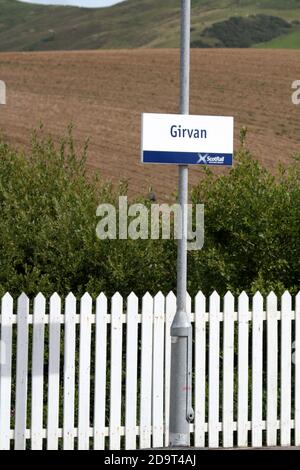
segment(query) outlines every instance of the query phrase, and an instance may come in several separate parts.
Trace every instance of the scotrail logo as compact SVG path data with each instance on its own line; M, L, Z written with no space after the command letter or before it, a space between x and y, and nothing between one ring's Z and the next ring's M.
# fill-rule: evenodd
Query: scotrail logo
M207 159L209 156L208 154L202 155L200 152L198 155L199 158L197 163L200 163L207 164Z
M202 155L200 152L198 155L198 165L199 163L206 164L218 164L223 165L225 160L225 157L223 156L211 156L208 154Z

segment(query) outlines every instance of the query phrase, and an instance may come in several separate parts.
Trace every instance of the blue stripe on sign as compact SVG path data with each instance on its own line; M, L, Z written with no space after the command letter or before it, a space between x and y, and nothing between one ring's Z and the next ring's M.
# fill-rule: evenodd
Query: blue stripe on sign
M233 154L211 153L199 153L177 152L148 151L147 151L143 151L143 163L149 163L172 164L200 164L205 165L226 166L224 165L232 166L233 162Z

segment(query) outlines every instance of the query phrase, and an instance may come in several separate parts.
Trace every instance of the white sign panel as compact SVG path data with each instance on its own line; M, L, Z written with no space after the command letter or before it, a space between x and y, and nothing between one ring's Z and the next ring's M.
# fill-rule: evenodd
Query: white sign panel
M142 151L141 158L143 163L150 163L181 164L185 165L192 164L217 165L217 166L228 165L232 165L233 155L234 121L233 117L159 114L142 114Z

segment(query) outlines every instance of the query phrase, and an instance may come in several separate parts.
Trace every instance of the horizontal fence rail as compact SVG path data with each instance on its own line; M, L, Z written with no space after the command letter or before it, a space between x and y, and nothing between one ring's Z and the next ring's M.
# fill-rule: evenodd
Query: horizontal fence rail
M176 297L172 292L165 296L160 293L153 297L147 293L141 300L133 293L125 300L118 292L109 300L103 293L94 301L88 293L78 300L71 293L63 300L55 293L49 300L39 293L32 301L24 293L15 301L8 293L1 299L0 330L0 449L130 449L168 446L170 394L170 355L171 347L170 328L176 307ZM207 299L200 291L194 299L188 298L188 308L193 328L193 404L195 411L195 422L190 425L191 445L199 447L300 446L300 295L293 297L287 292L279 299L271 292L265 299L259 292L250 298L244 292L236 299L229 291L223 299L215 292Z

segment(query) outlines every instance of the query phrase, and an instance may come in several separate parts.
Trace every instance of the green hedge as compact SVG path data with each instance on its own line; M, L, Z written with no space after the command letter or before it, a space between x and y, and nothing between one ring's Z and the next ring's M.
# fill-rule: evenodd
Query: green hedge
M114 189L97 175L93 177L86 172L87 147L79 151L75 150L71 134L58 145L41 134L33 136L31 150L22 152L4 142L0 142L0 208L1 220L0 243L0 295L9 290L15 296L24 291L31 296L40 291L47 295L57 291L61 296L71 291L77 296L87 291L96 296L101 290L110 295L117 291L126 296L132 291L139 295L149 292L176 290L176 244L174 240L98 240L95 231L97 223L96 208L102 201L117 204L118 196L126 194L127 188L124 182ZM216 288L222 295L230 288L235 294L245 290L250 293L259 288L263 293L273 289L279 294L285 289L295 292L299 289L300 265L300 161L296 156L289 167L280 168L276 177L258 163L247 150L242 139L242 145L236 153L234 167L219 177L205 169L197 187L190 189L193 203L205 203L205 242L202 251L189 252L189 290L193 296L200 288L208 295ZM137 198L150 206L151 201Z
M232 17L227 20L215 23L211 26L203 31L202 35L202 39L206 38L214 38L218 40L217 44L221 47L243 48L268 41L287 33L291 27L290 23L279 17L264 15L250 15L252 16L244 17L238 16Z
M122 183L116 188L105 182L97 175L93 177L86 171L86 147L79 151L75 150L71 134L57 145L42 133L33 135L31 151L20 152L4 142L0 142L0 208L1 220L0 243L0 294L9 291L16 296L24 290L29 296L41 291L47 295L55 291L63 295L70 291L78 295L83 294L86 290L95 295L101 291L105 291L109 295L117 291L125 293L135 290L138 295L148 290L153 292L160 288L165 290L174 285L176 247L173 242L150 241L114 240L100 241L96 236L96 208L101 202L117 204L119 195L124 195L127 191L126 184Z

